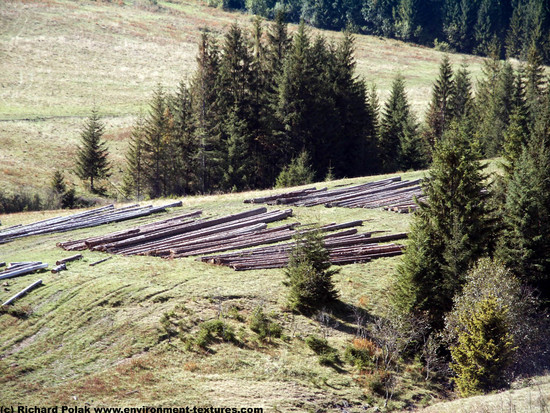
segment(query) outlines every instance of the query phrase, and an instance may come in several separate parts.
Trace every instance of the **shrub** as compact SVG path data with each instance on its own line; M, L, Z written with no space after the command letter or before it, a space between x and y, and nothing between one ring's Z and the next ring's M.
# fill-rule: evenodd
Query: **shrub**
M474 395L501 387L504 383L502 372L511 364L515 350L513 337L508 330L506 320L507 307L499 306L497 299L493 297L489 297L477 303L472 310L473 314L463 313L459 315L459 321L462 328L458 333L458 345L451 347L451 353L453 360L451 367L458 376L454 379L460 393L464 396Z
M347 362L355 366L357 369L362 370L373 366L378 356L379 350L375 344L371 340L364 338L355 338L350 346L349 344L345 350L344 357Z
M222 320L216 319L207 321L201 324L199 331L194 341L195 345L203 349L205 349L217 339L218 340L226 342L231 342L235 341L235 334L233 328Z
M339 358L337 350L333 348L328 345L328 340L314 336L310 336L306 339L306 343L310 349L314 351L318 356L319 361L321 365L331 365L339 363Z
M303 185L313 182L314 176L314 172L309 164L309 156L307 152L303 150L298 157L291 160L290 164L283 168L276 180L275 187L279 188Z
M322 307L335 301L338 295L336 291L331 277L339 272L331 269L328 252L324 246L322 236L319 231L309 231L298 236L296 241L296 245L290 256L290 260L285 272L289 280L284 284L290 287L288 302L290 308L294 311L299 311L303 313L312 313L317 308Z
M272 338L279 338L282 333L282 327L278 323L271 321L263 311L262 307L258 307L254 312L250 320L250 329L256 333L257 333L258 337L262 341L266 339L270 340Z

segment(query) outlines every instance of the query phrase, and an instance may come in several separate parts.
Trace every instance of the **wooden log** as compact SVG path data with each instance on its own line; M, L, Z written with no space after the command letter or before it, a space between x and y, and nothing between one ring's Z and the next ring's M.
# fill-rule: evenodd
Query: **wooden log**
M6 262L0 262L0 267L2 267L6 266Z
M77 260L79 260L83 258L82 254L78 254L56 261L56 265L60 265L65 263L70 262Z
M21 291L10 298L1 305L10 305L18 299L22 297L35 288L41 285L43 280L39 279Z
M57 265L53 268L52 267L51 273L56 273L60 272L64 270L67 270L66 263L62 263Z
M90 264L88 265L92 267L93 266L97 265L113 258L112 256L105 258Z
M45 263L41 263L37 264L33 264L12 269L6 270L0 273L0 280L20 276L26 275L35 271L47 268L49 264Z
M145 242L167 237L172 235L181 234L182 232L182 228L177 228L173 229L167 229L152 234L139 236L109 244L104 245L106 250L115 250L120 248L138 244ZM236 214L224 216L219 218L212 219L195 224L189 224L183 231L188 233L192 230L200 229L213 226L219 224L228 222L261 214L267 212L267 208L263 207L252 210Z

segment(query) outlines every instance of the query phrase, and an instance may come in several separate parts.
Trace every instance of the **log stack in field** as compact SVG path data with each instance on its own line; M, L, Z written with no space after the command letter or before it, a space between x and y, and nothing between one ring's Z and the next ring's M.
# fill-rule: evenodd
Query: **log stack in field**
M421 179L402 181L400 176L368 183L329 190L325 188L321 189L311 188L265 197L245 200L245 203L265 203L271 205L288 205L309 207L319 205L324 205L328 207L362 208L384 208L388 210L399 212L407 212L414 211L417 207L414 198L423 199L421 184Z
M18 225L4 229L0 233L0 244L24 237L35 235L47 234L63 232L117 222L133 219L150 215L154 213L163 212L168 208L181 206L182 202L180 201L157 207L133 205L120 208L116 208L112 205L96 208L88 211L76 213L66 216L53 218L26 225Z

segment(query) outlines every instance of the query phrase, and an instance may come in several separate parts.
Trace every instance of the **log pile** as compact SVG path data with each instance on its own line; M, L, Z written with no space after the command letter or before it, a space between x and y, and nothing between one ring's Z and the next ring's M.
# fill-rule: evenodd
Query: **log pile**
M338 233L326 235L323 242L329 253L331 264L342 265L356 263L364 263L376 258L393 256L402 254L404 246L393 244L379 244L391 241L406 238L406 233L395 234L373 237L374 233L350 234L347 230ZM249 250L219 255L205 256L198 259L203 262L227 266L237 271L278 268L282 268L288 265L290 253L295 246L295 242L257 248Z
M26 225L19 225L7 228L0 232L0 244L8 242L23 237L35 235L64 232L79 229L92 227L100 225L132 219L149 215L159 212L163 212L166 208L173 207L177 207L182 205L181 201L157 207L133 205L120 208L116 208L112 205L101 207L95 209L66 216L53 218Z
M328 207L365 208L381 208L402 213L416 210L415 198L422 199L421 179L401 181L401 176L363 184L329 190L312 188L265 197L245 200L244 203L266 203L270 205L289 205L311 207L309 206L324 205Z
M78 250L89 249L95 251L101 251L125 255L148 255L172 258L194 255L207 251L212 251L242 248L241 245L256 245L288 239L294 235L293 227L298 224L290 224L268 229L266 224L285 219L292 215L292 210L279 210L268 212L266 207L256 209L217 218L203 219L190 219L190 214L98 237L61 243L57 245L67 250ZM359 221L355 221L355 225L359 225Z
M5 279L26 275L49 267L47 263L37 262L19 262L17 263L11 263L5 270L0 272L0 280Z

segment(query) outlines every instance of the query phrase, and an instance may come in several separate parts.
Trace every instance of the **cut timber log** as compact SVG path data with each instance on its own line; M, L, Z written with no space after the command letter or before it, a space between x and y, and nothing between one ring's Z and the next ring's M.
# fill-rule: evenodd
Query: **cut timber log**
M68 262L73 262L71 261L79 260L83 258L82 254L77 254L72 256L56 261L56 265L59 265L64 264Z
M39 279L12 297L2 304L3 305L10 305L18 299L22 297L35 288L41 285L43 280Z
M58 273L64 270L67 270L66 264L64 263L62 263L54 267L51 271L51 273Z
M105 258L90 264L88 265L91 267L97 265L113 258L112 256Z
M0 280L20 276L26 275L39 270L44 269L48 267L48 263L40 263L34 264L26 265L12 269L10 269L0 272Z

